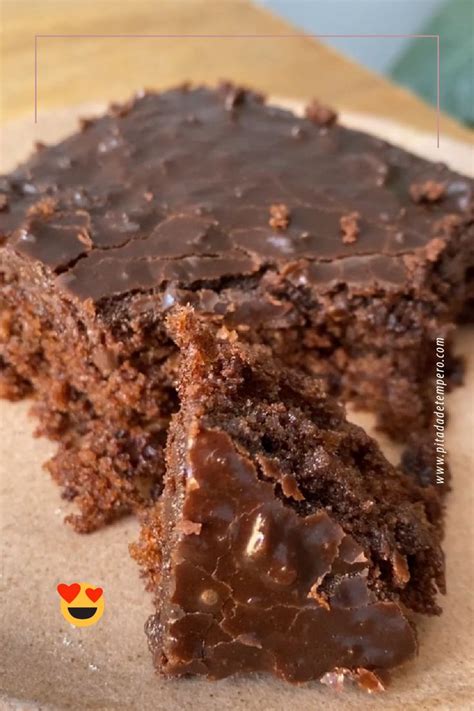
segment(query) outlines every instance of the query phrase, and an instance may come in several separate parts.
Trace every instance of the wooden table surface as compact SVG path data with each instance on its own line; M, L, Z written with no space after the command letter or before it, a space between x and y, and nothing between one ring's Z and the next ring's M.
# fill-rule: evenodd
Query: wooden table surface
M228 78L255 86L270 95L304 100L316 96L340 109L375 114L431 132L436 131L436 111L411 94L352 62L269 13L244 0L81 0L2 0L2 48L1 99L2 121L9 121L21 116L34 115L34 97L35 35L50 35L37 37L38 87L38 122L42 112L58 107L92 101L126 98L139 87L162 88L187 80L215 83L219 78ZM440 133L471 142L474 134L451 118L441 115ZM143 34L171 35L175 37L119 37ZM437 77L433 66L433 81Z

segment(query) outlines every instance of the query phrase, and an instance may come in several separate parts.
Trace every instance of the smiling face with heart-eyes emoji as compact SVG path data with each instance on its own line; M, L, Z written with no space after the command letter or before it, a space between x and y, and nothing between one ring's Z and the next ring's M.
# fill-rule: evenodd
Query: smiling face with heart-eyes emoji
M103 589L84 582L80 583L74 583L68 584L60 583L57 587L57 591L61 597L60 606L64 619L77 627L83 627L90 626L98 622L102 616L104 611L104 602Z

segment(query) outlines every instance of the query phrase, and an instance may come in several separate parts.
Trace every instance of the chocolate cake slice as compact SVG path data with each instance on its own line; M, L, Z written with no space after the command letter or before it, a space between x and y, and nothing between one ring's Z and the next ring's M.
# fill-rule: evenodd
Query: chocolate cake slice
M370 691L383 686L379 672L395 667L416 654L417 644L412 611L437 615L436 590L444 591L444 562L439 543L441 522L430 506L430 493L392 467L374 442L362 429L346 421L342 407L326 395L319 382L278 366L264 347L247 346L236 341L236 333L221 327L217 334L201 323L189 308L178 310L168 323L181 352L178 387L181 409L173 417L167 445L167 470L162 500L147 512L140 541L131 548L154 595L157 611L147 622L147 633L157 669L166 676L195 674L217 679L240 672L266 671L295 683L319 678L328 683L349 677Z
M0 180L0 392L11 399L33 394L40 432L60 440L59 452L49 466L67 498L78 501L80 514L72 519L79 530L90 530L124 511L140 507L160 495L163 464L157 466L169 418L176 407L173 374L176 350L163 325L166 314L175 304L191 304L211 321L235 330L250 342L267 344L282 361L323 378L329 390L376 412L380 424L397 437L427 426L432 415L436 337L445 338L446 369L451 368L450 337L454 322L472 293L474 238L472 215L472 181L438 164L429 163L376 138L339 126L334 114L313 103L304 118L265 104L260 95L226 84L217 89L184 87L160 93L146 93L94 120L83 120L80 131L57 145L39 148L27 162Z

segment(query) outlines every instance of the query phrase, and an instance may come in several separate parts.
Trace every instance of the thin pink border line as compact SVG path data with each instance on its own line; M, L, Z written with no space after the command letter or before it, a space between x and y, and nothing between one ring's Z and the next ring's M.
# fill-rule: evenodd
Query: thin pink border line
M35 34L34 58L34 123L38 123L38 38L120 38L125 39L129 38L184 39L190 38L203 39L254 39L300 38L352 38L375 39L400 38L421 39L436 39L437 67L436 127L437 147L440 148L440 34L321 34L299 33L290 33L288 34L39 34Z

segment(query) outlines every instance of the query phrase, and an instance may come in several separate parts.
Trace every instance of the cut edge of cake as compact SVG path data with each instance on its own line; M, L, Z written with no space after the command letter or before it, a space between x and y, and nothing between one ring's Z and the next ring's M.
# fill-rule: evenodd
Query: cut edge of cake
M196 674L219 678L236 673L267 671L294 683L318 678L329 684L350 678L365 688L383 686L383 673L412 657L418 648L411 610L437 615L436 590L445 591L440 519L430 507L430 495L389 464L374 441L358 427L346 421L342 407L325 394L319 383L276 365L267 349L238 343L236 333L221 328L217 333L201 322L189 307L175 311L167 323L181 351L178 388L182 407L173 417L167 444L167 472L162 500L145 514L140 540L131 549L154 596L157 611L147 623L147 633L157 669L166 676Z

